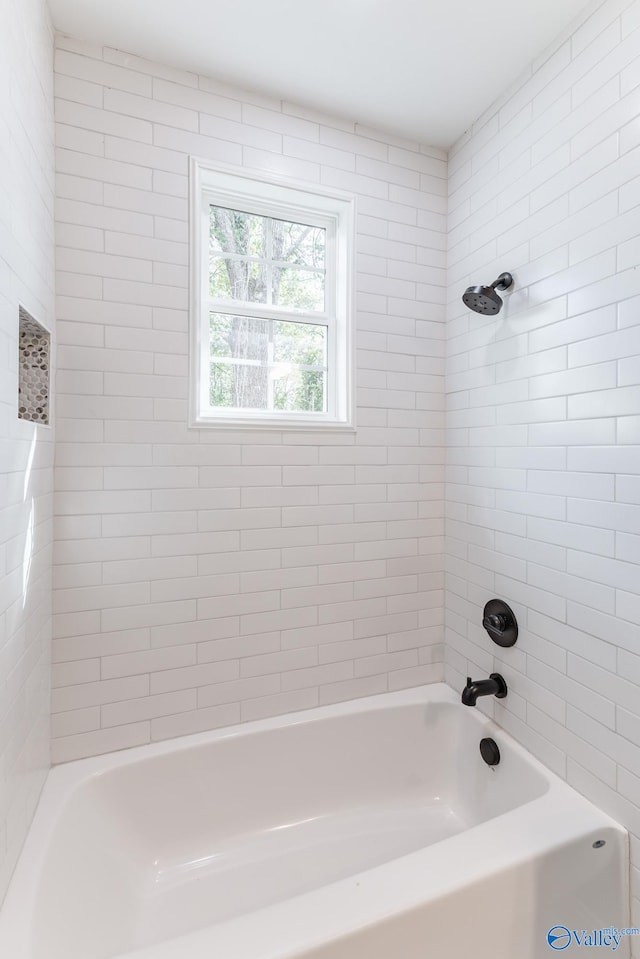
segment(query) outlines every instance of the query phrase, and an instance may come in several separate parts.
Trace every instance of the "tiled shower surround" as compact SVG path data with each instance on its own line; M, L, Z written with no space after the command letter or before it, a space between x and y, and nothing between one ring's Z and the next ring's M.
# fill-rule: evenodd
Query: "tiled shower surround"
M110 50L59 38L57 56L59 368L54 673L54 759L60 761L229 723L438 679L442 676L443 408L448 393L446 679L456 688L499 667L510 687L495 716L519 741L630 829L634 907L638 904L640 813L640 241L640 0L605 0L530 68L450 152L448 178L444 154ZM351 434L187 430L187 156L272 171L358 194L357 329L358 431ZM506 269L516 280L501 315L489 320L465 310L459 297L468 284L488 283ZM495 594L513 605L522 628L517 646L500 652L480 627L482 605ZM446 392L443 372L445 326L449 335Z
M58 318L56 557L53 694L54 760L58 761L442 678L445 263L447 182L444 153L326 118L117 52L59 38L56 57ZM187 429L188 162L189 154L353 192L357 195L357 433Z
M573 33L564 37L474 127L450 154L448 345L447 624L447 681L459 688L468 672L479 676L499 667L509 685L508 699L494 705L497 720L539 758L630 829L635 926L640 922L640 349L640 2L607 0ZM490 320L465 311L458 297L469 283L489 283L505 269L514 272L516 286L500 316ZM511 602L522 628L516 647L502 651L492 644L479 624L483 602L495 593Z
M51 628L51 579L53 524L53 433L50 428L18 418L19 360L19 325L21 305L50 330L54 324L54 156L52 50L53 33L45 0L23 0L19 3L0 0L0 505L0 904L22 846L49 766L49 712Z

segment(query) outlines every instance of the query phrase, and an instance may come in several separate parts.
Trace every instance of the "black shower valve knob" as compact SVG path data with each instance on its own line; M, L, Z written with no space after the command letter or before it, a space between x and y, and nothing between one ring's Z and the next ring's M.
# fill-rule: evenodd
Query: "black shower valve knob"
M486 630L490 632L495 632L501 635L504 633L508 625L508 621L507 617L501 614L489 614L483 621L483 625Z
M501 647L509 647L515 644L518 634L518 626L514 613L506 603L497 599L492 599L485 606L483 614L482 624L492 640Z

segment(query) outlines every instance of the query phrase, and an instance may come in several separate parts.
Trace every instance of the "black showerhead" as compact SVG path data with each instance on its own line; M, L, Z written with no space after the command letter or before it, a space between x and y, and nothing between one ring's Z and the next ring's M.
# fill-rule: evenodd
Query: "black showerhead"
M499 290L503 291L509 289L513 284L512 274L504 272L489 286L473 286L468 288L463 295L462 299L466 306L475 312L489 316L495 315L501 311L503 301L496 291Z

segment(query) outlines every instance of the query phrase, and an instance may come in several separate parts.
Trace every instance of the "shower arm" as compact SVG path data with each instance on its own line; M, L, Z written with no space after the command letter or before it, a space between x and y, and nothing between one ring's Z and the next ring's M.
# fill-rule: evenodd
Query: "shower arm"
M503 272L491 285L491 289L503 291L508 289L512 286L513 282L513 278L511 274L507 272Z

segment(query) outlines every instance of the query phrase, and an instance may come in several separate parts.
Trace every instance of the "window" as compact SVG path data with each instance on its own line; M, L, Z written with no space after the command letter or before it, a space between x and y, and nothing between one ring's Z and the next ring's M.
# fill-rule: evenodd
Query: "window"
M351 280L353 248L353 199L272 177L209 166L197 160L191 160L192 225L191 234L191 425L269 426L279 428L348 427L352 425L351 314Z

